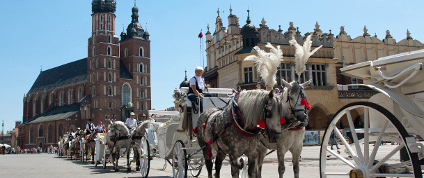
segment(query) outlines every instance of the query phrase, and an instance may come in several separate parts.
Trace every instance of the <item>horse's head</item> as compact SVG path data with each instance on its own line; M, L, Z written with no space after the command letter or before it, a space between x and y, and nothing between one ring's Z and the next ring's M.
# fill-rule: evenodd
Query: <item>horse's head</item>
M128 135L129 132L125 125L122 121L118 121L112 122L111 120L111 123L109 125L109 129L108 133L109 137L115 137L124 136Z
M280 108L279 110L280 102L279 98L275 95L273 91L270 91L267 98L266 103L264 110L264 115L263 119L265 122L265 129L269 137L270 142L274 143L281 138L281 125L280 123L282 118L282 114Z
M309 119L307 114L307 110L310 109L309 105L307 101L306 94L304 90L305 87L309 85L312 81L313 80L310 80L304 83L300 84L298 82L294 81L290 83L289 83L283 79L284 80L282 80L285 86L284 92L282 96L282 106L281 104L283 116L287 120L295 121L299 121L302 123L306 126L308 123Z

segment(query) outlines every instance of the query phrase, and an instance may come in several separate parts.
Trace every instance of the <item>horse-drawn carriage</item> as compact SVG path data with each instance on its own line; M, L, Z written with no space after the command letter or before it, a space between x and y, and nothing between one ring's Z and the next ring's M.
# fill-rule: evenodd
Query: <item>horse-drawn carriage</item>
M182 87L181 92L176 92L175 97L179 106L179 111L163 111L149 110L149 116L154 115L151 122L146 130L146 135L142 137L140 145L140 152L141 157L140 161L141 173L143 177L147 177L150 169L150 160L154 157L165 159L164 169L166 168L166 164L169 163L173 170L174 177L187 177L188 170L192 176L196 177L199 175L204 164L203 154L201 148L198 143L194 129L196 127L200 114L200 110L198 105L194 105L187 97L188 89L187 87ZM205 97L203 100L203 109L205 110L211 108L224 108L229 102L234 93L232 89L216 88L210 88L208 92L214 95L213 97Z
M320 155L320 169L321 177L341 176L360 177L422 177L423 145L416 142L418 138L422 139L424 135L424 83L423 74L424 49L380 58L374 61L368 61L345 67L341 69L343 74L364 80L364 84L352 85L358 87L364 86L380 92L370 98L368 102L357 102L346 105L339 110L331 121L324 135ZM346 152L338 153L330 148L330 138L333 131L339 141L343 143ZM352 136L350 140L354 143L350 143L345 136L346 130L350 131Z

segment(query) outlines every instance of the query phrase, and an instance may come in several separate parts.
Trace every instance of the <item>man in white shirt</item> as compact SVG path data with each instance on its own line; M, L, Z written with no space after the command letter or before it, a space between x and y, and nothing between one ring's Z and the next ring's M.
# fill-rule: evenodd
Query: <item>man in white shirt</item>
M135 128L137 126L137 122L135 118L133 117L135 117L135 113L133 112L130 113L130 118L127 118L126 122L125 123L128 128L131 129Z
M203 111L203 97L209 97L213 96L209 93L205 93L207 94L203 95L204 92L203 91L209 87L209 83L207 86L202 76L203 72L203 68L199 66L195 68L195 76L190 79L190 85L188 95L188 99L197 104L198 99L200 99L200 113L204 112Z
M95 128L94 124L93 124L91 119L89 119L89 121L86 126L86 130L87 134L91 134L92 132L92 130L93 132Z

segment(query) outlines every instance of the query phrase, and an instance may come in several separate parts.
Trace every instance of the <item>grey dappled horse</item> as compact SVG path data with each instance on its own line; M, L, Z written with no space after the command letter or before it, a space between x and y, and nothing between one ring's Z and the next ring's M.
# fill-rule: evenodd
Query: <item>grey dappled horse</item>
M119 171L118 161L120 156L120 152L121 148L126 148L126 152L128 152L130 148L131 144L131 140L129 136L129 131L125 124L121 121L116 121L112 122L109 125L109 129L107 133L107 142L109 150L111 150L111 162L113 163L114 169L115 171ZM127 170L129 171L131 170L129 161L127 159Z
M310 84L311 80L302 84L295 82L288 83L283 80L286 87L282 95L280 96L282 100L281 111L282 109L283 116L286 120L286 124L282 125L282 131L281 138L275 143L270 143L269 138L262 138L259 143L258 150L259 155L258 158L258 174L260 178L261 172L264 157L266 157L267 149L277 150L277 154L279 166L278 167L279 177L282 178L285 171L284 158L286 152L289 151L292 153L292 160L294 173L294 177L299 178L299 164L300 156L303 146L303 140L305 132L305 127L308 123L309 119L306 113L307 109L307 106L302 104L301 100L304 98L306 102L306 95L303 88Z
M220 170L224 159L227 153L229 155L231 166L231 175L235 178L239 178L239 171L240 167L236 159L245 154L248 158L248 173L249 177L257 177L256 166L257 150L256 148L259 143L259 137L261 129L257 129L258 122L264 120L265 129L273 139L279 138L281 132L280 119L281 115L279 110L280 100L274 93L263 90L250 90L238 93L234 98L230 105L222 110L216 109L209 109L201 114L196 128L198 141L201 148L202 148L206 166L210 178L212 177L212 152L216 152L215 168L216 172L216 177L220 177Z

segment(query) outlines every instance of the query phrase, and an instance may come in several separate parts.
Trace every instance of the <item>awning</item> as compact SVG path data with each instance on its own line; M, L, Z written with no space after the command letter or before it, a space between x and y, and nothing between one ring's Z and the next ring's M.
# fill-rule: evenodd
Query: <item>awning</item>
M40 117L29 123L34 123L45 122L49 121L60 120L65 119L77 113L79 111L73 111L69 112L63 113L53 115L43 116Z

